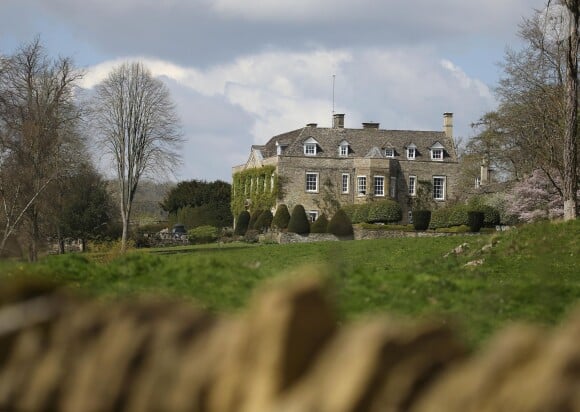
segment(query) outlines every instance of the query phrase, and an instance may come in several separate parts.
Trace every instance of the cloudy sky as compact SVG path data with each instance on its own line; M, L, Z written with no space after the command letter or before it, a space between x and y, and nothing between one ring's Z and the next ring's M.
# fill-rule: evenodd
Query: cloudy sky
M0 53L8 54L38 34L51 55L71 56L78 66L88 70L82 86L91 89L116 65L127 60L141 60L169 86L182 120L184 133L183 164L174 179L231 180L231 167L246 161L251 144L263 144L274 135L296 129L312 122L325 126L331 125L333 74L335 78L335 111L345 114L345 126L356 128L364 121L381 122L381 128L398 129L441 130L443 112L454 112L455 136L467 139L473 134L469 125L495 106L493 88L502 72L499 68L506 46L518 48L517 27L524 17L543 7L543 0L156 0L0 0Z

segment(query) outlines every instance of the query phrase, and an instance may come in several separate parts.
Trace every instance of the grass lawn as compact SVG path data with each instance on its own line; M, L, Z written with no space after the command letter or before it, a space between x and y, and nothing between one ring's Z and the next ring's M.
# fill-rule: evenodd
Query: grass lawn
M230 311L243 307L253 289L262 281L303 264L328 264L337 292L339 308L345 319L385 311L417 317L440 315L458 320L469 341L477 345L503 324L516 320L523 320L550 325L557 323L580 299L580 221L565 223L539 223L500 234L430 238L411 238L281 245L260 245L236 244L141 250L104 262L104 255L78 254L49 257L36 264L0 262L0 279L34 275L58 281L104 299L113 299L142 294L160 294L194 300L209 310ZM443 255L464 242L470 244L466 253L443 259ZM483 258L481 265L466 268L465 263ZM493 242L495 247L483 253L480 248Z

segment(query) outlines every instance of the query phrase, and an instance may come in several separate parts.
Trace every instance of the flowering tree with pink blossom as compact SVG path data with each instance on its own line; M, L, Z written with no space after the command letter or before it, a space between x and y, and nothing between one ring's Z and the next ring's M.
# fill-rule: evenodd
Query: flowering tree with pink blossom
M542 170L536 169L531 175L516 183L508 193L506 197L508 201L507 212L512 215L516 216L522 222L531 222L539 220L561 218L564 213L564 206L562 193L557 190L554 184Z

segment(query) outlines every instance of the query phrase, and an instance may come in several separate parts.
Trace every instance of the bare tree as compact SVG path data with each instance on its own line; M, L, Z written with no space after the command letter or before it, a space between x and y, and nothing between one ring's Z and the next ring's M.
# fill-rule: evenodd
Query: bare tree
M181 141L180 127L168 88L159 80L154 78L150 72L139 62L123 64L113 69L109 75L96 88L93 110L98 139L106 154L110 155L116 168L117 179L123 228L122 237L122 249L126 250L132 205L140 179L147 172L157 174L176 164L179 156L176 150Z
M25 222L29 237L29 260L36 260L38 253L38 244L41 237L41 225L43 210L39 203L46 190L71 163L74 157L67 154L78 143L78 135L73 132L81 114L74 102L75 83L84 74L75 68L69 58L49 59L38 38L19 49L14 55L3 58L0 62L0 196L2 204L3 231L0 241L0 252L4 247L7 239L14 233L21 223Z

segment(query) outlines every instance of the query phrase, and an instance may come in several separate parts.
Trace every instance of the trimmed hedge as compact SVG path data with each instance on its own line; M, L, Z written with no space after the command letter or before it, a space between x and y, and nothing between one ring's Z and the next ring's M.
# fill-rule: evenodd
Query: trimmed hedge
M293 209L288 226L288 232L300 234L306 234L310 233L310 224L305 211L304 207L301 205L296 205Z
M354 233L352 223L350 219L344 211L343 209L339 209L334 215L330 221L328 225L328 232L333 234L339 237L351 237Z
M256 221L254 225L254 229L259 231L262 232L267 231L270 227L272 223L273 219L273 216L270 210L264 210L266 211L262 212Z
M479 232L480 230L483 226L484 222L484 213L480 211L469 211L468 214L468 225L470 229L471 232Z
M401 221L402 217L402 209L398 202L388 199L386 200L375 201L368 204L368 212L366 220L367 223L393 223Z
M446 228L458 226L470 226L469 215L470 212L479 212L483 214L483 220L482 227L493 227L497 224L499 224L499 213L495 208L488 206L478 206L477 208L467 205L455 205L457 206L447 207L433 211L431 217L429 228L432 229Z
M236 221L236 225L234 233L236 235L241 236L245 235L245 234L248 229L249 224L250 220L250 215L248 211L242 211L239 215L237 220Z
M189 242L193 244L212 243L218 241L220 234L220 230L216 227L208 225L204 225L191 229L187 232L188 236Z
M328 220L325 214L323 212L317 219L314 223L312 223L310 230L311 233L327 233L327 229L329 221Z
M427 210L418 210L412 211L413 225L414 229L417 230L423 231L428 229L431 218L431 211Z
M281 203L277 208L272 223L272 227L279 229L287 229L290 219L290 214L286 205Z
M256 230L257 229L255 226L256 222L261 214L263 213L263 210L259 209L257 210L255 210L251 215L248 227L248 229L252 230Z

